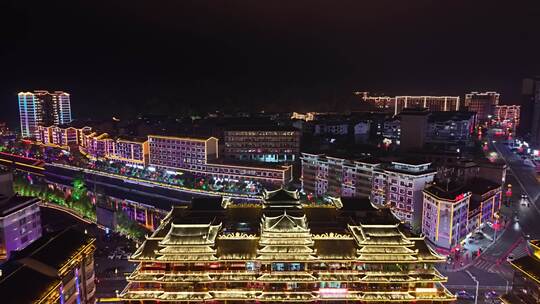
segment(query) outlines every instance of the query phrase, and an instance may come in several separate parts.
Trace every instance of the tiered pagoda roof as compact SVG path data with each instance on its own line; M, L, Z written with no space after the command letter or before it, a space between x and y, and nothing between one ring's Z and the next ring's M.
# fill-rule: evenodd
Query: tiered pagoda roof
M271 191L264 190L263 195L263 208L274 209L301 209L300 196L298 190L292 191L281 188L277 190Z
M408 263L421 261L440 262L444 262L445 258L437 254L426 245L423 237L407 237L401 229L400 224L376 225L349 225L349 228L357 243L358 247L357 253L359 261L369 262L394 263Z
M213 301L220 303L227 301L291 302L304 303L328 300L336 301L391 302L411 303L415 301L429 303L451 302L456 298L441 285L447 280L432 265L446 260L434 252L421 237L413 235L386 210L377 209L372 206L354 206L354 202L345 201L346 208L311 207L303 210L297 192L282 189L266 193L263 209L250 206L221 209L218 216L212 216L212 212L192 213L184 209L173 209L153 234L147 238L130 259L141 264L128 278L128 286L120 295L125 301L174 302L184 303L188 302ZM274 287L293 282L294 289L281 290ZM387 287L389 283L404 285L399 291ZM342 285L329 287L329 282Z
M261 222L261 234L259 244L260 248L257 253L257 260L297 261L302 260L311 260L315 259L313 247L314 243L312 239L310 231L307 224L306 216L296 217L288 214L285 210L281 215L273 217L263 215Z

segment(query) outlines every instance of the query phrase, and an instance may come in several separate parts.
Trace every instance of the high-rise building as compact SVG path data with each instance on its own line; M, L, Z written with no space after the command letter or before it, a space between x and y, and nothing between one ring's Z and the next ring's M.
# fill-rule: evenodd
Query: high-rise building
M521 127L521 134L530 137L530 142L536 146L540 145L540 76L535 78L527 79L523 80L522 93L523 97Z
M400 149L405 151L410 150L418 150L423 148L425 143L428 127L428 118L430 114L427 108L409 108L402 111L399 116L400 118Z
M392 210L398 219L411 225L418 229L421 225L422 211L422 192L426 185L432 182L436 174L436 170L432 168L430 162L411 160L394 161L388 166L382 166L374 170L372 180L373 184L370 200L377 206L389 206Z
M465 95L465 105L469 111L476 112L477 114L477 118L479 123L489 122L492 117L494 117L496 111L496 107L499 103L500 94L496 92L472 92Z
M505 127L515 130L519 128L521 112L521 105L497 105L494 118L499 125Z
M407 108L426 108L432 111L458 111L460 108L460 98L457 96L397 96L393 97L387 96L369 96L364 93L362 100L369 103L376 108L394 115L398 115L402 111Z
M10 260L0 266L1 273L0 280L0 291L2 303L60 303L95 304L95 294L96 290L94 264L95 240L88 235L68 227L68 229L43 236L25 249L14 253Z
M129 260L139 264L127 279L128 283L120 295L125 304L138 303L154 304L167 302L184 303L332 303L336 304L355 303L421 303L430 304L452 302L456 298L442 285L447 279L436 270L435 265L445 261L444 257L431 250L422 237L413 235L386 209L376 209L367 201L334 199L325 205L308 205L299 199L298 192L281 190L265 193L263 203L258 205L238 204L224 199L221 210L197 210L174 207L153 234L147 238Z
M60 91L50 92L41 90L37 90L33 92L22 92L18 93L18 98L21 129L21 135L24 137L37 137L37 126L43 126L60 125L70 123L72 120L71 116L70 97L68 93Z

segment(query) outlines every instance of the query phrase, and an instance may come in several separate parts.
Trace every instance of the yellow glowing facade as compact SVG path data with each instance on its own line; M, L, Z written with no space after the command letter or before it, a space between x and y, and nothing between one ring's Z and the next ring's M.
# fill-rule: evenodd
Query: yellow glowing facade
M437 263L444 262L444 258L433 252L420 237L412 236L393 218L388 210L379 210L370 206L357 221L346 222L350 217L336 198L324 207L307 206L299 201L297 192L280 190L265 193L265 203L259 206L235 204L224 200L225 210L219 210L207 220L194 221L189 219L199 218L196 213L186 214L186 208L173 208L152 236L148 237L130 259L139 266L128 278L128 286L119 294L125 303L267 303L284 302L311 303L315 302L336 303L445 303L456 300L441 284L447 280L433 267ZM320 216L337 215L335 223L322 222ZM326 228L338 224L339 228Z
M510 262L515 271L514 274L512 291L508 294L506 294L501 298L503 302L508 304L519 303L533 304L540 303L540 240L531 240L528 245L532 254L517 259Z

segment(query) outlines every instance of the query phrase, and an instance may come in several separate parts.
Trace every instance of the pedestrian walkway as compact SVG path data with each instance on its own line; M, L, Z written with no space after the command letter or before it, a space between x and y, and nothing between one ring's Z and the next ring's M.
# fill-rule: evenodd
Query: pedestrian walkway
M494 267L497 261L496 260L492 260L482 257L477 258L472 264L475 268L483 270L488 272L492 272L492 270Z
M492 266L498 263L497 259L489 260L482 254L495 243L502 236L505 231L506 225L500 230L496 230L490 225L486 225L465 239L459 257L454 259L452 263L447 267L451 272L461 271L473 265L478 268L489 272L492 268Z

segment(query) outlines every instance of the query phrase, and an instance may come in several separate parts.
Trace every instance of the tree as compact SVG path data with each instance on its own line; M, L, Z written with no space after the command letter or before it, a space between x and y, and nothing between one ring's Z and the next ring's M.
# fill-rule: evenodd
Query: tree
M116 217L117 227L116 227L119 232L123 234L139 240L142 240L149 231L130 218L119 209L115 214Z
M79 176L75 178L74 177L73 182L72 198L75 202L79 200L83 197L87 196L87 189L85 186L84 178L81 176Z

